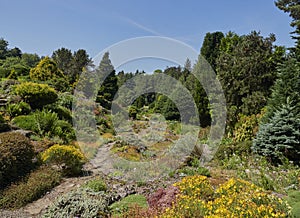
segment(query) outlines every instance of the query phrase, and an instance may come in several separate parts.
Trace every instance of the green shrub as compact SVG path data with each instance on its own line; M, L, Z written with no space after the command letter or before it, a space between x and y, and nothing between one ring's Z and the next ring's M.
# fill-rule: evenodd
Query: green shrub
M109 211L108 206L109 202L106 195L98 195L100 194L95 195L95 193L85 189L78 189L80 190L73 191L57 199L46 211L42 216L44 218L49 218L56 217L54 218L77 217L88 218L93 217L108 217Z
M0 113L0 132L4 132L9 130L10 128L6 121L4 119L2 115Z
M57 103L62 106L70 110L72 110L72 105L74 100L74 96L71 93L67 92L63 92L65 93L60 93L58 97Z
M25 175L27 173L33 168L32 160L34 156L34 152L33 147L28 138L18 133L9 132L7 133L1 133L0 136L0 188L2 188L9 184L9 183L14 181Z
M0 78L4 78L8 77L10 73L10 69L5 68L1 67L0 68Z
M135 106L130 106L129 108L129 112L128 113L130 118L136 119L137 117L138 112L138 108Z
M37 133L38 129L35 122L35 117L31 115L22 115L14 118L13 119L11 122L18 127L26 130L30 130Z
M58 116L60 120L64 120L69 122L72 123L72 116L71 111L67 108L63 106L62 106L58 103L53 103L55 104L50 104L45 106L44 109L46 109L56 113Z
M107 187L104 181L103 180L98 178L99 179L94 179L87 182L83 187L86 188L90 189L95 192L106 191L107 189Z
M224 139L223 139L221 144L218 149L214 157L215 159L221 161L234 155L247 155L251 154L251 151L252 141L245 141L237 142L232 140L234 139L230 138L226 138Z
M135 206L138 206L143 208L147 208L148 206L147 200L145 196L137 194L133 194L135 195L130 195L117 202L113 203L110 207L111 210L114 215L121 215L122 213L126 213L129 209Z
M31 112L31 108L29 104L25 102L22 101L22 102L17 103L13 104L9 104L6 109L6 110L11 117L14 117L22 115L26 115L30 113Z
M15 64L17 65L12 66L10 70L10 74L8 75L8 79L18 79L18 77L23 76L28 76L29 74L30 69L26 66L24 66L21 64Z
M29 115L25 116L21 116L15 117L12 121L12 123L19 127L23 129L30 130L38 134L39 136L53 138L58 137L61 142L64 143L68 143L75 139L75 134L74 130L72 126L69 122L63 120L59 120L59 118L57 114L53 112L45 110L41 111L37 111Z
M25 82L16 86L15 91L15 93L21 97L25 102L29 103L32 108L34 109L43 107L45 105L52 103L56 101L58 96L55 90L46 84L41 84L30 82Z
M58 136L62 142L62 143L67 144L76 139L75 131L74 130L72 125L68 122L64 120L58 120L56 124L56 126L53 133L53 136Z
M49 191L54 187L60 183L61 177L60 173L50 168L41 168L31 173L30 173L27 179L23 181L13 185L4 190L0 199L0 208L10 209L15 208L19 208L38 199Z
M41 157L42 161L48 164L53 164L58 166L62 171L65 175L77 175L81 173L82 167L86 160L86 159L81 151L77 148L73 146L66 146L56 144L51 147L44 152L42 153Z

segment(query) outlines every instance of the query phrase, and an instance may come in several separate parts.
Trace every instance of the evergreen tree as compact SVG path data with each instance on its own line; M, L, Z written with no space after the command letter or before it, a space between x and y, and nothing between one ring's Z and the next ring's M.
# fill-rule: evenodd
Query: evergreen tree
M260 125L259 130L254 140L252 148L254 152L265 156L270 158L274 163L277 163L282 155L288 158L288 159L299 163L300 159L300 118L299 113L296 112L296 107L292 105L288 98L288 103L282 105L280 109L276 110L268 123L262 124Z
M52 57L52 58L56 63L59 69L66 75L68 75L69 74L71 69L70 70L72 63L72 58L73 58L71 50L65 48L61 48L53 52Z
M300 58L300 1L298 0L277 0L275 3L278 8L286 13L289 13L289 15L292 19L292 21L290 24L290 26L296 28L291 34L293 34L292 37L292 38L296 40L296 46L293 48L290 49L295 52L298 57Z
M216 68L216 61L218 57L220 52L219 48L221 43L221 41L224 37L224 34L221 32L216 32L212 33L207 33L204 39L203 44L201 48L201 54L208 62L215 71Z
M48 57L46 57L40 61L37 66L31 69L30 72L30 78L35 81L48 81L53 80L59 78L63 78L64 76L57 66L56 62L55 62L51 59Z
M118 89L118 80L113 66L110 59L109 58L109 54L107 51L103 56L98 69L97 71L100 77L100 78L104 78L106 75L106 77L98 92L98 95L96 99L96 102L101 104L104 108L109 109L111 108L111 104Z
M272 91L271 97L268 103L267 112L264 118L265 122L266 121L273 116L275 111L281 108L284 103L285 103L287 98L289 98L296 110L296 114L300 114L300 95L299 97L300 89L300 62L293 58L291 58L282 64L278 67L278 78L273 86Z
M231 131L236 122L239 114L241 113L245 115L258 114L262 108L266 105L268 96L271 94L270 88L274 83L276 76L275 70L277 65L277 62L283 54L277 52L273 43L275 41L275 37L272 33L270 37L264 38L257 32L253 32L248 35L242 36L238 38L234 35L229 35L222 39L221 52L217 61L217 71L218 77L222 85L226 99L228 114L227 126ZM254 105L253 102L257 102Z

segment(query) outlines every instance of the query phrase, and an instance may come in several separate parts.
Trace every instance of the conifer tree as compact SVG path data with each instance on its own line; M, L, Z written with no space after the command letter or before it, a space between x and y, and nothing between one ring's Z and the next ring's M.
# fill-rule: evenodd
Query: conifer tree
M116 76L115 71L110 59L109 58L109 54L107 51L103 56L99 66L98 71L100 77L106 77L104 81L99 90L96 102L100 103L104 108L109 109L111 108L111 103L118 89L118 80Z
M296 108L291 101L287 98L287 103L283 104L280 109L276 110L268 123L260 124L259 130L255 139L254 140L252 148L254 152L265 156L270 158L274 163L278 162L280 157L284 156L290 160L297 162L300 162L300 118L299 113L296 112Z

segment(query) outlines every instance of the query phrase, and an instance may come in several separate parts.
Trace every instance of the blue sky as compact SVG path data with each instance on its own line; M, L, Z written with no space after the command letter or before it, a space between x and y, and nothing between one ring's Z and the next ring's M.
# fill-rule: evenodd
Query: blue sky
M289 27L290 19L287 15L275 7L273 0L188 0L163 0L159 1L155 0L117 0L105 1L99 0L0 0L0 36L9 41L11 47L19 47L23 52L36 53L40 55L51 55L54 50L64 47L74 50L83 48L93 57L106 48L120 41L135 37L150 36L161 36L173 38L189 45L199 52L204 37L207 32L220 31L224 32L233 31L239 34L246 34L253 30L261 31L262 36L267 36L271 33L275 33L278 45L293 46L289 33L293 30ZM164 66L168 63L160 63Z

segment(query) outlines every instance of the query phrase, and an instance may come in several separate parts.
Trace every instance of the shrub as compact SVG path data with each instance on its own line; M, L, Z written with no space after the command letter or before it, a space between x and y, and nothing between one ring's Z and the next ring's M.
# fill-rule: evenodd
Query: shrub
M218 149L214 157L217 160L222 161L231 157L234 155L247 155L251 154L251 151L252 141L245 141L237 142L232 140L232 138L226 138L224 139L223 139L221 144Z
M250 116L241 115L238 121L235 126L234 133L234 141L236 142L251 141L255 136L258 130L258 124L260 120L262 115L260 114L256 115L248 115Z
M45 194L54 187L60 183L61 177L60 173L50 168L41 168L29 174L28 179L13 185L12 185L3 191L0 201L0 208L12 209L13 208L19 208L38 199Z
M6 121L4 119L2 115L0 113L0 132L4 132L9 130L10 128Z
M44 107L44 109L46 109L56 113L58 115L59 119L64 120L65 120L71 123L72 121L72 116L71 111L67 108L60 105L58 104L60 103L53 103L55 104L50 104Z
M73 146L65 146L56 144L51 147L44 152L42 153L41 157L42 161L48 164L53 164L58 166L62 171L65 175L77 175L81 172L83 164L84 164L86 159L85 158L82 152L77 148Z
M43 81L47 81L55 79L55 78L64 77L63 73L58 69L56 62L55 62L51 59L48 57L46 57L40 61L35 68L31 68L30 73L30 78L33 80Z
M57 103L62 106L70 110L72 110L72 105L74 100L74 96L72 94L68 92L63 92L65 93L60 93L58 96L58 98Z
M138 108L135 106L131 106L130 105L128 114L130 118L136 119L137 117L138 112Z
M25 116L21 116L15 117L12 121L12 123L19 127L23 129L30 130L38 134L39 136L44 137L48 137L53 138L58 137L62 143L68 143L75 139L75 133L73 128L71 124L66 121L62 120L59 120L59 118L57 114L53 112L45 110L41 111L37 111L29 115Z
M166 209L164 214L160 217L239 217L286 217L290 213L288 204L281 199L267 193L260 188L248 182L237 179L231 179L218 187L215 191L205 176L194 176L192 177L187 177L174 185L180 189L180 193L174 205Z
M94 193L87 190L83 190L79 189L80 190L73 191L57 199L54 204L50 206L42 216L44 218L50 218L54 217L58 218L73 217L81 217L85 218L94 217L106 217L109 213L108 205L109 203L106 196L99 195L95 195Z
M0 67L0 78L4 78L8 77L10 73L10 69L4 68L5 67Z
M34 132L37 132L38 130L37 126L35 122L35 117L31 115L22 115L14 118L11 122L18 127L26 130L30 130Z
M116 202L111 205L110 208L111 209L113 214L115 215L119 215L125 213L127 213L130 209L130 208L134 206L138 206L143 208L147 208L148 206L146 198L142 195L135 194L133 195L129 195L121 200L121 201Z
M16 94L18 95L34 109L43 107L45 105L55 102L58 96L55 90L46 84L41 84L30 82L25 82L16 86L15 91Z
M91 180L86 183L83 187L86 188L90 189L95 192L106 191L107 189L107 187L104 181L103 180L98 178L98 179Z
M0 136L0 189L12 182L18 179L23 176L30 171L33 167L32 160L34 156L34 152L33 147L29 140L24 136L18 133L9 132L7 133L1 133Z
M6 110L11 117L14 117L22 115L26 115L30 113L31 112L31 108L29 104L25 102L21 101L23 102L16 103L14 104L10 104L8 105Z
M37 132L40 136L53 136L55 131L56 126L59 119L57 114L46 110L42 110L44 111L37 111L31 115L34 117L34 118L36 126Z

